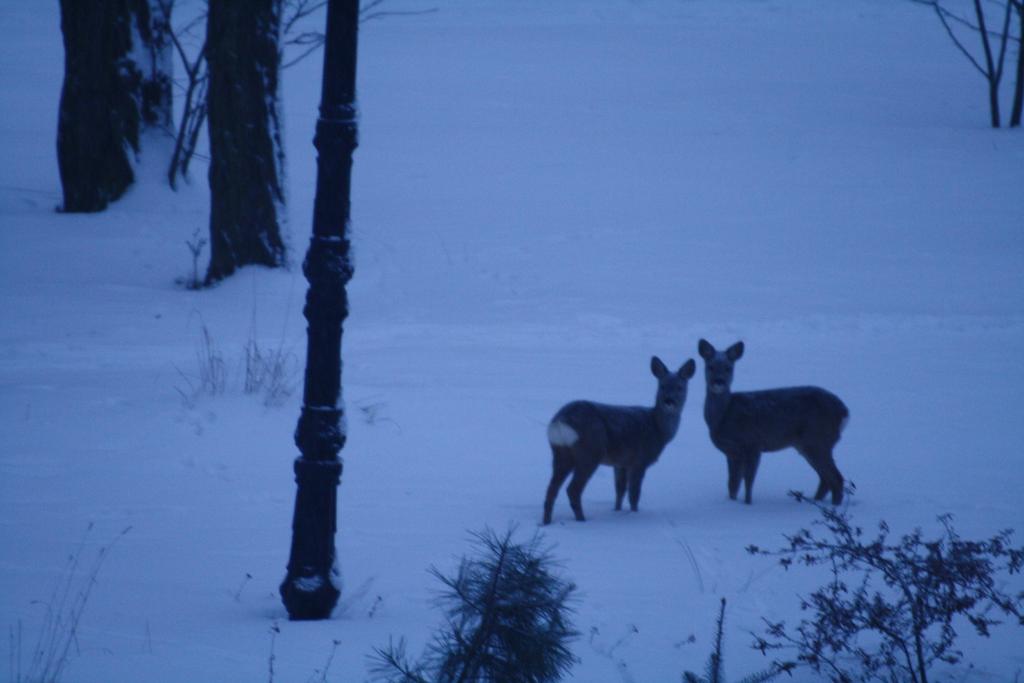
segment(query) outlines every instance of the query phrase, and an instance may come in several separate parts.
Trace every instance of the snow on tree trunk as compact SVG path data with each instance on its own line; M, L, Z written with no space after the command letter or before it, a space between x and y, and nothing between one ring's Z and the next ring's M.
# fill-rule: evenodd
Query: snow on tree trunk
M135 20L134 24L132 60L139 74L139 91L140 113L143 126L170 132L173 120L172 111L172 79L173 57L169 23L160 4L161 0L132 0L132 9ZM174 3L165 0L168 16Z
M92 212L104 210L109 203L121 196L134 179L130 155L138 149L139 115L133 88L134 72L128 67L132 41L132 15L128 0L113 0L105 2L88 2L80 0L60 0L61 26L65 50L65 71L59 106L57 141L57 157L63 192L63 212Z
M279 47L281 0L211 0L209 4L207 34L207 55L209 72L208 123L210 146L209 182L211 193L210 233L211 257L205 283L210 284L230 275L241 265L256 264L277 267L285 265L285 250L280 224L284 206L282 133L278 99Z
M111 0L104 2L88 2L84 0L61 0L61 25L65 49L65 73L59 108L57 146L59 168L64 194L63 210L69 212L91 212L104 210L109 202L118 199L134 180L132 161L139 148L140 127L168 128L171 123L171 47L166 23L154 0Z

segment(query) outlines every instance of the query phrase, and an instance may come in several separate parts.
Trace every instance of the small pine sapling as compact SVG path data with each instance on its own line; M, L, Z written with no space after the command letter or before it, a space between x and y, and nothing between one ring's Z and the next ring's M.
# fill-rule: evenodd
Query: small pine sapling
M956 646L956 621L966 621L982 636L987 637L1001 614L1024 625L1024 591L1009 595L996 585L1001 572L1017 574L1024 565L1024 547L1011 546L1012 530L1003 530L987 540L973 541L959 537L948 514L938 517L944 532L937 538L927 541L919 528L897 540L890 537L890 527L881 520L876 538L866 538L862 529L854 525L845 509L832 509L806 500L800 493L790 492L797 501L814 503L822 517L813 524L825 531L821 535L805 528L786 538L788 545L771 552L750 545L751 554L777 557L781 565L827 566L832 580L801 600L801 610L811 614L792 629L783 622L767 622L766 635L755 637L754 647L763 653L785 649L796 652L796 661L785 664L806 666L835 683L862 681L904 681L928 683L930 670L937 663L956 664L964 655Z
M683 683L725 683L723 656L723 634L726 599L722 597L720 605L720 612L717 620L714 649L709 656L705 671L705 676L701 677L692 672L688 671L683 674ZM739 683L763 683L773 679L784 672L789 672L794 666L784 663L777 663L769 670L752 674L742 679Z
M445 587L436 601L445 613L445 625L436 635L420 662L409 662L403 640L375 650L370 668L377 680L393 683L482 683L487 680L507 683L546 683L560 680L575 661L568 644L578 635L569 621L569 603L576 586L552 573L553 560L548 552L540 547L538 536L525 544L513 543L511 530L500 537L490 530L475 534L478 557L463 558L455 574L448 577L432 567L431 572Z

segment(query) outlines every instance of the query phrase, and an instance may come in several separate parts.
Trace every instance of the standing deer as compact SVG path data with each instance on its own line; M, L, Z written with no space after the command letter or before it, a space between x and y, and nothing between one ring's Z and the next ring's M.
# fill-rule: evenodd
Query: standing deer
M793 447L803 456L820 477L815 500L821 500L830 490L834 506L842 502L844 479L835 464L832 452L849 417L848 409L839 398L824 389L808 386L746 392L731 392L734 364L743 355L744 343L739 341L724 351L718 351L706 340L700 339L698 347L699 355L704 359L707 387L704 414L713 444L726 455L728 466L728 491L731 499L736 499L741 478L745 487L745 503L751 503L752 488L762 453Z
M575 472L566 492L577 521L585 521L581 503L581 494L589 479L600 464L615 467L616 510L620 510L628 486L630 508L637 512L642 482L646 471L658 458L664 447L676 434L687 393L688 381L695 374L696 364L691 358L676 372L671 372L659 358L651 357L651 371L658 381L655 405L651 408L606 405L587 401L573 401L562 407L551 420L547 433L553 456L553 469L544 504L544 525L551 522L553 504L560 488L570 473Z

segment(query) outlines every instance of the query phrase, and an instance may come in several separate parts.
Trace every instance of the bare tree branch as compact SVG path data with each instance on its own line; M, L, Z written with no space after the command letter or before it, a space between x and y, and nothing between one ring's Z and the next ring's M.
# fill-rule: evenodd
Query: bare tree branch
M984 11L979 0L973 0L976 16L978 20L983 49L986 60L986 64L985 75L991 80L996 73L993 63L992 53L988 34L985 24Z
M281 69L285 69L290 67L301 61L309 55L313 53L323 45L323 38L321 35L321 40L311 43L308 48L296 57L286 62L282 63Z
M282 58L282 69L288 68L303 60L324 44L324 33L315 30L302 32L292 37L287 36L295 30L298 21L311 15L325 6L326 2L319 0L287 0L286 5L286 15L282 21L284 39L281 44L306 47L298 56L286 61ZM364 23L372 20L390 16L413 16L430 14L439 11L436 7L419 10L375 10L388 0L370 0L360 7L360 23Z
M1008 0L1006 3L1006 9L1003 26L1002 36L1000 46L1000 52L997 61L997 66L996 81L998 82L1002 76L1009 33L1009 26L1014 4Z
M959 24L976 32L980 32L980 27L966 18L956 14L941 5L941 0L908 0L913 3L931 7L943 17L953 23ZM1018 36L1002 34L993 31L989 31L989 36L993 38L997 38L1001 40L1005 37L1008 40L1020 44L1022 39ZM1004 5L1000 2L996 2L996 0L990 0L990 4L998 4L1001 9ZM1009 0L1010 4L1016 6L1020 4L1018 0Z
M438 8L428 8L430 9L419 10L397 11L385 11L365 13L361 11L360 22L363 23L376 19L388 16L410 16L430 14L438 11Z
M205 17L205 12L191 21L183 28L176 31L171 28L168 32L186 74L187 84L184 88L184 99L181 118L175 137L175 142L167 174L169 185L176 190L178 177L187 177L188 167L194 155L199 135L206 117L206 89L207 83L206 62L207 42L204 41L194 59L190 58L180 36L185 35ZM170 27L174 0L158 0L158 5L166 23Z
M285 15L282 25L282 34L285 35L289 34L296 22L317 11L326 5L326 1L304 0L288 0L286 3ZM286 14L290 9L292 14Z
M940 4L941 0L910 0L918 4L931 7L956 48L965 56L973 67L986 78L988 86L989 107L992 127L1001 127L999 89L1004 71L1008 42L1018 43L1017 83L1015 89L1011 126L1019 125L1020 114L1024 73L1024 53L1021 53L1024 30L1024 7L1021 0L984 0L988 5L1002 9L1004 13L1000 32L990 31L986 24L985 10L981 0L972 0L976 24L947 10ZM953 23L958 23L978 33L984 58L984 64L976 58L958 37L953 28ZM1013 36L1010 31L1011 19L1015 10L1021 14L1021 29L1018 36ZM998 41L998 54L994 54L993 40Z
M949 22L950 20L959 21L977 30L981 30L971 25L962 19L942 8L937 0L911 0L914 2L932 7L947 33L954 44L961 52L980 73L987 78L987 72L982 66L959 40L952 28Z

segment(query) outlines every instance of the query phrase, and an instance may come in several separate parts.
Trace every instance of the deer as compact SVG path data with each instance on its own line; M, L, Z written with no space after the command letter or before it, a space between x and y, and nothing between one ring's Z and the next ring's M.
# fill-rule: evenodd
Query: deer
M791 447L801 454L819 476L819 485L814 497L819 502L830 492L833 505L841 504L844 492L844 480L833 459L833 450L849 418L849 411L842 401L832 393L819 387L803 386L744 392L731 392L734 363L743 356L744 344L740 341L721 352L702 338L698 345L699 355L704 359L707 389L704 407L704 416L713 444L726 456L728 467L728 491L730 499L736 500L741 479L744 484L744 503L751 504L753 485L762 453L777 451Z
M628 488L630 509L637 512L644 477L647 469L656 462L664 448L677 432L690 378L696 373L696 362L690 358L674 373L655 355L650 363L651 372L659 382L654 407L608 405L584 400L572 401L559 409L548 425L547 436L552 452L552 474L545 498L543 524L550 524L555 499L566 478L572 473L573 477L566 489L570 504L577 521L585 521L581 500L582 493L589 479L600 465L609 465L615 469L615 510L620 511Z

